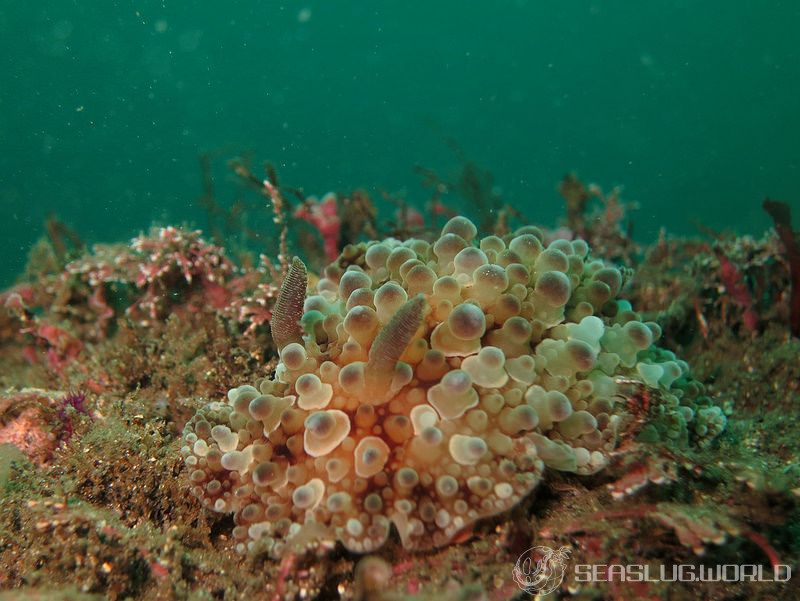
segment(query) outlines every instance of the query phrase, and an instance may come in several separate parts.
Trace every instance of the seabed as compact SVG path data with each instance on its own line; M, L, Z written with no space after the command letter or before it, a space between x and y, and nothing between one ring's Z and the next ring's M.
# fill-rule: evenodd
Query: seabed
M486 190L472 189L470 209L480 235L512 236L521 227L536 226L544 241L584 239L595 257L619 269L625 281L619 296L628 300L643 322L656 323L662 334L657 344L687 363L703 397L724 415L724 429L705 440L702 433L656 435L658 390L632 386L621 400L630 419L603 469L584 475L546 468L541 483L512 508L468 526L440 548L407 550L394 531L382 547L360 555L333 539L310 538L275 549L241 543L232 514L208 511L192 493L192 472L185 467L184 426L207 402L225 401L228 389L272 376L279 359L270 323L292 255L303 256L312 288L330 264L357 264L367 239L434 239L454 215L449 198L434 192L425 215L402 203L389 220L381 217L365 191L299 200L238 164L235 172L259 194L275 231L261 237L221 216L213 196L202 199L210 214L205 234L180 226L159 227L130 241L86 247L70 227L51 220L17 284L0 294L0 522L0 599L231 599L492 600L529 598L513 578L514 563L531 547L569 548L569 565L644 565L656 574L662 565L754 565L771 578L774 566L797 567L800 556L800 360L797 239L785 204L764 203L777 226L757 237L705 231L692 238L676 238L666 232L650 246L635 242L628 233L629 208L618 195L567 177L560 187L565 209L562 224L553 230L531 222ZM547 600L800 599L800 580L727 582L581 581L570 567ZM262 242L261 258L246 246Z

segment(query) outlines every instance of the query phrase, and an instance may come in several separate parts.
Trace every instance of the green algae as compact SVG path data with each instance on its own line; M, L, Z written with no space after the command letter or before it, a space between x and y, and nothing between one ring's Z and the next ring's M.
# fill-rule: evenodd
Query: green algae
M21 487L15 481L12 476L16 466L23 465L30 465L28 458L15 446L9 443L0 444L0 497L13 492Z

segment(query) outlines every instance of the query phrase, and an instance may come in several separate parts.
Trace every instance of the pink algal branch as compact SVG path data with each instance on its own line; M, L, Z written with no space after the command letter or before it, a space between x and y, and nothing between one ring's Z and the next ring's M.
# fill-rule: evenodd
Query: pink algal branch
M286 221L286 212L287 204L280 191L268 178L263 181L263 189L265 193L270 199L272 203L273 217L273 221L280 229L279 252L278 259L281 269L281 273L285 273L289 266L287 237L288 235L288 227Z
M674 464L671 463L669 458L662 456L647 456L642 459L633 461L627 468L627 470L623 476L608 486L612 496L616 500L620 500L633 494L651 483L658 485L677 481Z
M311 196L293 212L295 217L306 221L315 227L323 239L325 255L328 261L335 261L339 254L339 246L341 231L341 223L337 201L335 194L329 192L320 201Z
M149 235L141 235L133 240L129 248L118 248L115 253L103 247L96 247L95 255L72 263L67 266L68 273L79 277L95 288L91 298L102 319L110 319L112 312L104 299L103 284L115 282L130 285L140 291L125 312L138 319L143 316L152 321L159 319L168 302L168 295L178 287L200 292L205 302L216 309L222 309L230 303L231 296L227 288L227 283L234 271L234 265L225 257L223 249L205 241L199 231L187 231L171 226L157 229Z
M277 580L275 584L275 593L273 597L274 601L279 601L286 598L286 591L288 579L296 564L298 558L296 554L291 553L282 559L279 569Z
M36 347L43 351L48 368L58 374L62 373L65 367L79 355L83 348L83 342L65 329L42 320L29 310L19 293L12 293L7 296L4 304L5 308L10 310L20 321L22 325L19 333L31 335L35 343L35 346L26 347L23 352L28 361L32 363L38 362Z
M626 221L628 210L637 208L637 203L623 202L621 197L622 187L614 187L608 194L597 184L585 185L573 174L568 174L562 181L558 189L566 204L566 220L563 228L545 234L547 240L562 238L567 239L581 238L589 242L595 252L600 256L621 261L629 265L634 263L633 257L638 249L630 234L629 225Z
M130 245L96 245L90 253L68 264L59 280L71 295L73 290L80 290L84 305L90 310L90 315L82 319L92 327L92 339L100 340L105 338L108 325L118 316L106 297L110 288L116 289L118 295L117 304L124 304L125 314L144 327L162 320L170 313L196 312L211 308L222 316L246 328L245 333L250 334L271 318L271 307L282 277L281 267L265 255L261 255L261 261L257 268L238 268L226 257L224 249L203 239L200 232L171 227L155 229L132 240ZM22 293L8 300L13 305L25 306ZM52 301L47 297L32 304L36 306L52 305ZM0 302L11 296L7 292Z
M764 536L711 507L701 507L670 503L636 505L617 510L607 510L595 512L574 521L561 528L558 533L547 530L540 532L541 537L553 539L556 535L577 535L598 530L601 524L608 521L631 520L637 523L643 520L652 520L673 531L679 542L699 556L704 555L708 544L722 545L730 536L746 538L760 548L774 569L778 568L782 563L776 550Z
M283 277L277 266L265 255L260 255L260 264L256 269L246 272L239 277L233 279L227 286L226 290L233 296L229 306L225 309L224 314L240 324L248 324L243 334L252 335L258 327L272 320L272 311L280 286Z
M758 546L767 557L774 570L778 570L781 565L781 561L777 552L765 537L759 533L751 530L747 530L742 533L742 535Z
M759 318L755 310L752 296L744 280L742 273L724 253L719 249L717 249L717 254L720 265L720 278L728 294L733 301L743 309L743 322L748 331L756 334L758 330Z
M77 392L69 392L65 396L58 400L56 410L57 416L61 423L61 430L58 438L59 444L68 444L75 431L74 417L82 415L91 417L91 413L86 404L86 394Z
M395 222L398 224L398 228L402 231L414 232L423 230L425 227L425 218L417 209L411 206L404 206L395 210L394 215Z
M775 229L784 247L786 258L789 264L791 285L790 308L790 328L793 336L800 337L800 245L791 224L791 209L787 203L765 199L763 207L773 220Z

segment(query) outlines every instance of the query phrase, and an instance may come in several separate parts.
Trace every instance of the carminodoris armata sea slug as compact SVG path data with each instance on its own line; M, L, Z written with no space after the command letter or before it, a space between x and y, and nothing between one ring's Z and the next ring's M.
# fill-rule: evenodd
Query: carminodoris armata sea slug
M462 216L450 220L434 243L413 239L366 243L328 267L313 293L307 293L306 266L295 258L283 284L270 325L281 357L273 378L231 389L226 400L209 404L186 424L183 451L194 494L211 510L235 513L234 538L241 550L265 540L274 555L304 527L316 528L355 552L370 552L384 544L393 525L407 550L442 546L474 521L510 509L536 487L546 467L588 475L604 467L615 444L625 405L617 391L619 376L665 390L688 369L684 362L672 359L657 363L645 356L661 332L655 323L641 323L626 301L616 299L624 281L620 271L591 258L584 240L557 240L544 247L540 230L531 226L506 237L488 236L476 241L476 227Z

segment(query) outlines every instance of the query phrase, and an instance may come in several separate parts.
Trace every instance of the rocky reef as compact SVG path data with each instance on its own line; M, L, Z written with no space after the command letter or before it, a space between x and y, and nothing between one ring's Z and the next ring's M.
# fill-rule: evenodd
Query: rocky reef
M797 318L796 242L787 205L767 204L777 227L756 238L706 232L692 240L667 235L644 248L627 234L628 202L569 176L561 185L567 217L556 229L532 225L471 167L451 182L425 171L432 196L426 216L397 198L394 218L383 221L365 191L302 197L235 164L274 228L267 237L278 245L255 256L223 233L240 217L211 202L213 243L197 230L159 226L127 243L83 245L72 228L50 222L20 281L0 296L0 599L359 599L363 601L524 598L512 575L519 558L530 548L552 548L577 564L758 564L768 571L800 560L800 449L797 444L800 344L793 334ZM793 598L797 582L579 582L569 569L551 597L583 600L692 598L753 599ZM460 204L475 220L454 214L448 190L460 191L470 202ZM239 227L250 241L265 239Z

